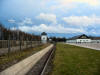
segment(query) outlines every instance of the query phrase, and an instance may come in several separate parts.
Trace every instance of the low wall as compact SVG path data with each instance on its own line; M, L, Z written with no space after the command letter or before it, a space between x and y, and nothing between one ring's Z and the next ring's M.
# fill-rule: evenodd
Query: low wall
M96 50L100 50L100 43L66 43L68 44L78 46L88 48Z
M35 54L34 54L31 56L27 58L12 66L1 72L0 75L25 75L37 62L50 50L53 46L53 44L51 44L51 45L44 49L40 51Z

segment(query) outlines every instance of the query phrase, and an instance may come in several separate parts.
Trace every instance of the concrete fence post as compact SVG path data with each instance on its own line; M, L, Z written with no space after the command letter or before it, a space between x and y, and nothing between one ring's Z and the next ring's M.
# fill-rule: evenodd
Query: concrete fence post
M10 37L9 35L8 46L8 58L11 50L10 41Z
M31 41L31 49L32 47L32 39Z
M21 50L21 44L22 44L20 39L20 52Z

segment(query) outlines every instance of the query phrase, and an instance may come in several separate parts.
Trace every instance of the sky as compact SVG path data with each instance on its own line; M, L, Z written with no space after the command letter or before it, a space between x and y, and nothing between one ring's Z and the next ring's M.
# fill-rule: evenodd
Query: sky
M100 36L100 0L0 0L0 23L1 23L6 27L11 29L15 29L15 28L23 31L28 33L41 34L41 32L45 32L48 33L48 36L65 37L70 37L78 35L83 34L94 36Z

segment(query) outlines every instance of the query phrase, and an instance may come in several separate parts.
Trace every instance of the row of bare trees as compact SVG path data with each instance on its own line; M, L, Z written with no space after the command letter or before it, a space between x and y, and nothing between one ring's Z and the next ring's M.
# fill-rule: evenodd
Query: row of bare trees
M1 24L0 25L0 48L1 52L0 50L0 55L7 53L8 53L9 56L9 53L19 50L21 50L32 47L38 46L42 44L40 40L41 40L41 37L38 35L31 34L23 32L24 31L16 30L12 30L8 28L8 29Z
M13 40L19 40L28 41L26 40L31 41L40 41L40 36L26 33L19 30L12 30L5 28L1 23L0 25L0 40L10 40L8 39Z

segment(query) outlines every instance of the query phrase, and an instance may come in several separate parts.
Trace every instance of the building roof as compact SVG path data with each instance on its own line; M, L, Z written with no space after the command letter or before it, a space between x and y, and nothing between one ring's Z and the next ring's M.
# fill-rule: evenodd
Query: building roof
M47 33L43 32L42 31L41 35L47 35Z
M71 38L67 39L70 40L81 39L91 39L91 38L84 34L76 36L75 36Z
M100 40L100 37L88 36L84 34L76 36L75 36L71 38L67 39L69 40L82 39L89 39L96 40Z
M82 39L89 39L91 37L86 36L88 35L83 34L81 35L77 38Z

